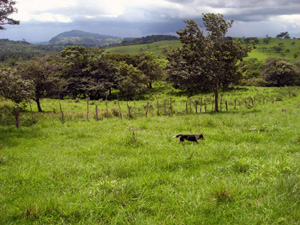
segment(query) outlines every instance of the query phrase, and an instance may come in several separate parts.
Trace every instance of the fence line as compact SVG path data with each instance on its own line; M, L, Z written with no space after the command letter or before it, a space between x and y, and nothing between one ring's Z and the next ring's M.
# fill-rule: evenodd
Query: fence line
M169 116L189 114L201 114L214 112L214 96L205 97L203 96L199 98L188 98L185 100L176 101L170 97L169 99L165 98L160 100L157 98L148 101L138 106L136 105L136 101L132 102L127 101L127 113L123 111L119 100L113 100L114 104L111 108L109 106L111 102L106 99L103 101L105 106L102 110L99 109L98 104L95 104L95 114L90 113L90 99L86 99L86 120L87 122L92 115L96 121L101 120L104 118L118 117L121 119L125 118L130 119L138 117L161 116ZM283 97L293 97L297 96L295 92L288 88L287 92L283 95L266 95L256 94L258 95L239 98L235 97L234 99L230 96L226 97L222 95L219 99L219 112L225 112L240 111L244 108L251 109L258 105L263 105L269 103L273 103L276 101L283 101ZM61 117L61 122L65 124L65 113L63 112L63 108L60 98L59 101L59 106ZM16 105L15 110L16 128L20 127L18 107ZM31 109L31 119L33 122L33 117L32 108ZM54 108L54 113L57 113Z

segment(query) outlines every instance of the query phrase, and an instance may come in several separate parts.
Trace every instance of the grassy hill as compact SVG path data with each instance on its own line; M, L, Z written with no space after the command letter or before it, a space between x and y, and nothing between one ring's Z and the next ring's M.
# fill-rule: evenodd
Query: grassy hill
M249 58L256 58L259 60L264 61L269 57L280 57L285 58L293 62L299 61L300 57L300 40L284 39L271 38L269 44L264 43L262 39L261 38L255 49L249 54ZM282 46L282 50L279 52L275 50L274 51L274 47L279 47Z
M164 50L170 48L177 48L181 46L181 45L180 41L176 40L171 40L173 41L164 41L156 42L148 44L144 44L125 46L119 46L109 47L105 48L105 51L111 53L130 54L137 54L144 51L152 52L156 55L162 57L163 57L164 53Z
M285 58L293 62L295 62L300 59L300 40L292 40L271 38L269 43L267 44L263 42L263 39L259 39L259 43L255 46L258 47L249 54L248 58L257 58L258 60L265 61L269 57L280 57ZM163 57L163 50L166 48L177 48L181 46L180 41L162 41L154 43L150 44L146 44L129 46L123 46L109 47L104 49L108 52L117 53L136 54L143 51L148 51L153 53L158 56ZM279 47L282 46L282 51L278 52L274 50L274 47ZM243 40L242 41L243 44Z
M72 40L73 44L77 44L80 45L84 38L80 37L60 37L56 37L60 40L61 46L49 45L36 45L30 44L26 42L20 41L10 41L6 39L0 39L0 62L9 59L28 59L34 56L40 56L48 54L53 52L57 52L63 49L64 45L68 45L69 41ZM293 62L299 61L300 57L300 40L292 40L271 38L268 44L263 42L263 39L259 39L259 43L255 46L258 47L252 51L247 58L256 58L259 60L263 61L269 57L282 57L287 59ZM174 49L180 47L181 45L180 41L176 40L162 41L147 44L143 44L124 46L120 46L106 47L104 51L112 53L131 54L136 54L140 52L147 51L152 52L159 57L164 58L164 50L170 48ZM279 52L273 48L281 46L282 50ZM91 39L87 38L86 43L90 43ZM111 39L112 42L116 41L116 39ZM105 39L103 40L107 41L110 39ZM241 40L243 44L243 40L241 39Z
M101 46L113 44L117 43L121 43L123 39L121 38L111 36L107 35L102 35L95 33L86 32L78 30L71 30L73 31L64 32L59 34L50 40L48 44L50 45L59 46L77 45L82 46Z

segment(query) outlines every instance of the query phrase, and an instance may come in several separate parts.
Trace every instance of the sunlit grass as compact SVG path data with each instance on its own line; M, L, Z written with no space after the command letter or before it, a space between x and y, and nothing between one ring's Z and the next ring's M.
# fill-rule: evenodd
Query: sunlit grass
M13 124L0 126L0 222L6 224L173 224L299 224L299 203L300 151L299 132L300 124L299 118L300 96L289 96L287 88L277 89L260 89L250 88L237 90L224 94L227 99L243 98L256 95L270 96L266 102L256 102L254 107L249 109L243 105L239 110L231 109L220 113L177 114L165 116L150 115L146 118L144 114L131 119L114 116L97 121L92 117L86 120L86 101L65 100L61 102L67 117L65 123L61 123L59 111L39 114L35 112L35 123L16 129ZM172 137L179 133L202 133L206 139L198 144L188 142L180 143ZM53 111L53 107L57 107L58 101L49 99L42 102L45 111ZM174 105L185 111L185 97L172 96L175 101ZM140 107L148 100L135 102L136 107ZM279 95L283 101L271 101ZM101 106L105 111L105 103L100 101ZM126 102L121 102L125 112Z

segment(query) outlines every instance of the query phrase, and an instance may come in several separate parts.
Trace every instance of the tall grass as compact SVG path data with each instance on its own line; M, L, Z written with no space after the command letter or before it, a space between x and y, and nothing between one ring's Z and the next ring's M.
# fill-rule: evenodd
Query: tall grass
M79 120L77 114L84 113L86 102L76 102L67 99L62 102L66 117L66 123L62 125L58 113L49 112L35 115L36 123L16 129L14 125L4 124L0 127L0 224L7 224L280 224L299 224L300 203L299 170L300 156L299 116L300 100L299 95L291 97L287 94L279 101L268 100L265 104L260 103L251 108L243 107L239 110L218 113L178 114L166 116L138 116L133 119L114 117L97 121L93 118L86 120L85 115ZM179 133L203 133L206 139L198 144L188 142L180 143L172 137ZM227 95L233 98L251 96L261 89L241 90ZM286 88L274 89L269 88L257 94L271 95L288 92ZM46 99L43 103L45 110L52 111L58 102ZM145 103L137 101L128 103L137 106ZM187 98L173 97L176 103Z

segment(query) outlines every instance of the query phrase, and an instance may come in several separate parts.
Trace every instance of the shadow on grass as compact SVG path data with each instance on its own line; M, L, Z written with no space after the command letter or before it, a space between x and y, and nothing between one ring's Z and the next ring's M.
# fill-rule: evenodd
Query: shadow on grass
M18 139L20 138L25 139L31 139L40 137L43 133L41 132L40 128L27 128L25 127L18 129L14 127L10 126L0 126L0 150L4 147L14 147L19 145L22 144Z

